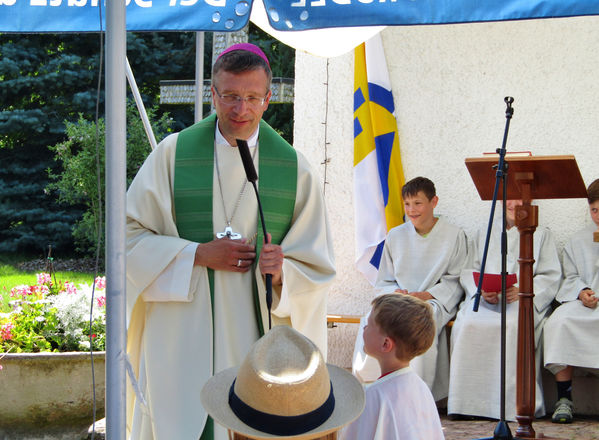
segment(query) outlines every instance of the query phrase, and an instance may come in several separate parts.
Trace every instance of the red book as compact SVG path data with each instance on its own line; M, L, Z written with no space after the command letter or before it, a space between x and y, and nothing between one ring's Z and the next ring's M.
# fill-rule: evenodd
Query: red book
M482 290L488 292L501 292L501 274L485 273L483 279ZM512 286L517 282L517 276L514 272L513 274L508 274L506 278L506 290ZM480 272L473 272L473 276L474 280L476 286L478 286L480 276Z

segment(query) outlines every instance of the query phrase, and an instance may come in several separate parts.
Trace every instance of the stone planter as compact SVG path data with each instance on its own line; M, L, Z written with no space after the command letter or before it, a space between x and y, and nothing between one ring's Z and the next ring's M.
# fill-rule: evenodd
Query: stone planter
M0 439L66 438L75 438L72 433L86 430L93 422L93 403L92 374L90 354L83 352L71 353L25 353L0 355L0 364L3 368L0 372ZM97 418L103 418L105 405L105 352L96 352L94 356L94 368Z

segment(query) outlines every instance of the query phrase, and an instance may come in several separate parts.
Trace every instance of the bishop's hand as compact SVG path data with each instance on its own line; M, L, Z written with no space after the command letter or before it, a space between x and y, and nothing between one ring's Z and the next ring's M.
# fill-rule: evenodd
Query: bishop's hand
M284 255L281 246L273 244L271 244L271 234L267 232L267 240L262 249L260 255L259 265L262 275L271 274L272 276L272 281L273 285L282 285L282 280L281 276L282 272L282 267L284 259Z
M247 239L233 240L226 237L225 238L215 239L209 242L198 244L195 255L194 265L204 266L216 270L245 273L249 270L255 259L256 255L254 246L246 243Z

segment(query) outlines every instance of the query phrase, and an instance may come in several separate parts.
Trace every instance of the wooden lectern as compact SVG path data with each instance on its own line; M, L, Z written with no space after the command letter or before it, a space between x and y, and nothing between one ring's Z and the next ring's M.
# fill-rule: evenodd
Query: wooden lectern
M512 157L508 155L504 160L508 163L507 174L507 200L523 200L523 205L516 208L516 225L520 233L519 278L519 303L516 396L516 406L518 426L516 436L520 438L534 439L536 434L532 426L535 409L535 365L533 291L533 266L534 262L533 243L533 234L538 224L538 207L531 205L531 201L537 199L576 198L587 198L587 192L574 156L546 156ZM482 200L492 200L496 176L497 157L466 158L466 165ZM502 188L500 184L499 188L498 201L502 198Z

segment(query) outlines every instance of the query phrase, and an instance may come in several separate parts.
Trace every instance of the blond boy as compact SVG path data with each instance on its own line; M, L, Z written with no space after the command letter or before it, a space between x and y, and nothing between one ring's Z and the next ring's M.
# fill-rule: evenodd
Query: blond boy
M479 311L473 312L473 304L477 287L474 282L473 271L480 271L486 237L486 228L478 230L469 244L469 260L461 274L460 280L467 295L459 310L451 331L451 361L449 395L447 404L448 414L483 417L501 419L501 315L500 292L483 291ZM542 332L561 278L561 270L558 253L551 231L545 227L538 226L534 233L533 266L534 307L535 377L535 417L542 417L545 413L541 376ZM516 420L516 402L517 344L519 305L518 284L506 289L505 408L505 420ZM516 210L523 200L508 200L506 204L507 252L506 269L507 273L519 273L520 233L516 225ZM500 273L502 269L501 249L502 215L496 215L490 236L485 271L489 273Z
M364 348L367 354L376 359L379 364L382 374L380 378L366 387L366 403L364 411L360 417L341 432L341 440L381 440L420 439L435 440L444 438L439 417L433 396L425 383L410 367L410 361L415 357L427 351L437 336L431 305L413 296L394 293L378 296L372 302L373 307L363 332Z

